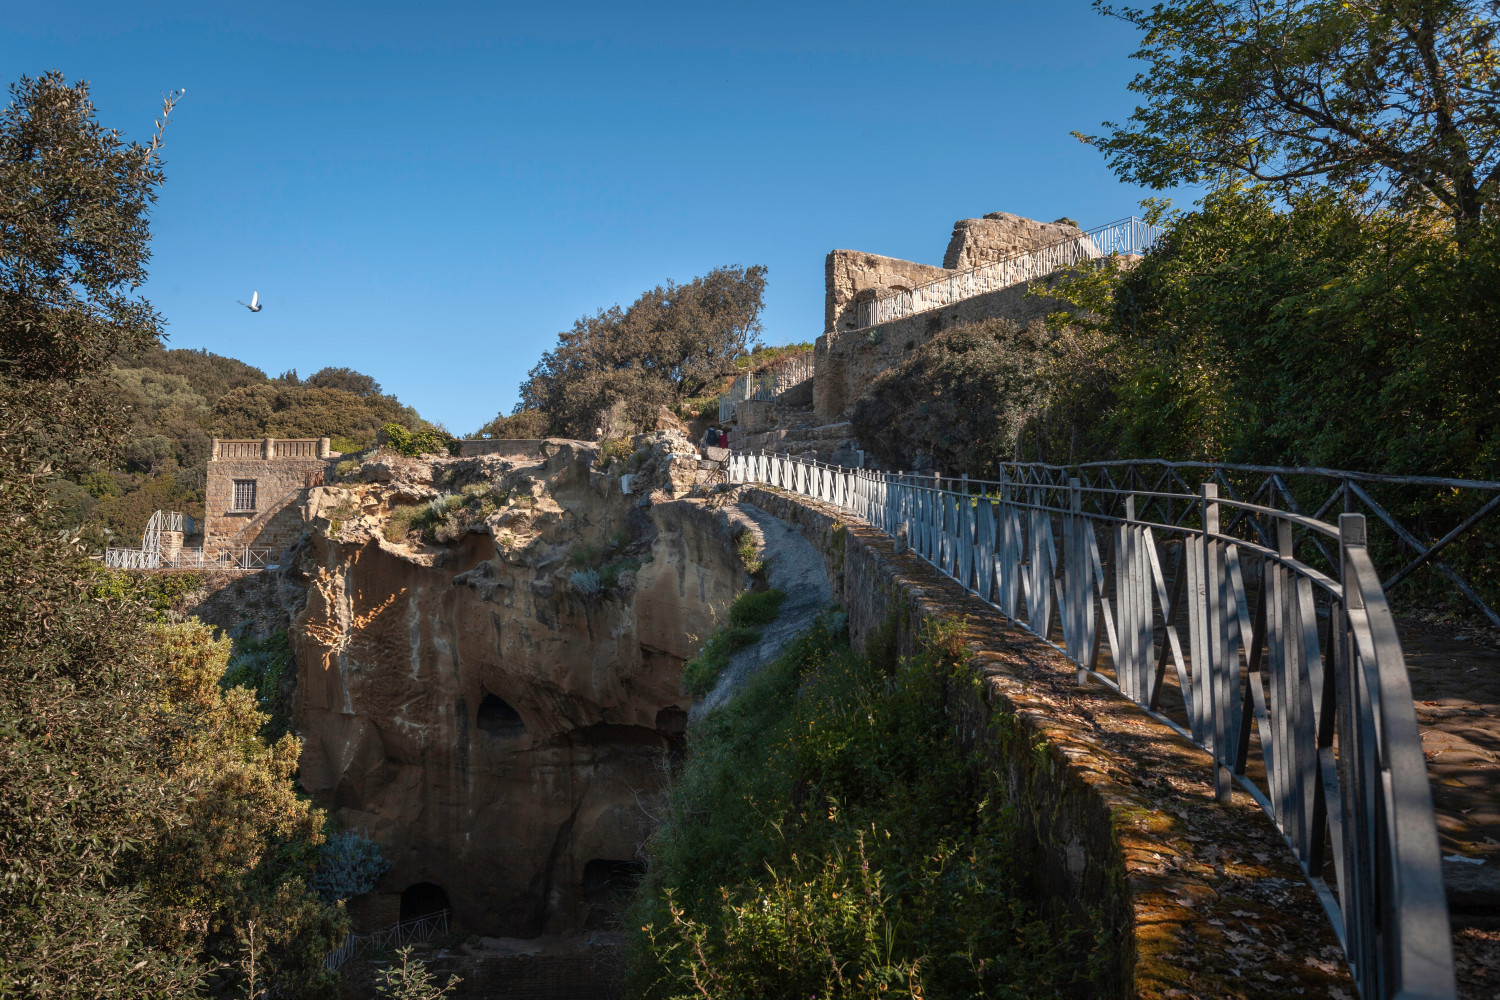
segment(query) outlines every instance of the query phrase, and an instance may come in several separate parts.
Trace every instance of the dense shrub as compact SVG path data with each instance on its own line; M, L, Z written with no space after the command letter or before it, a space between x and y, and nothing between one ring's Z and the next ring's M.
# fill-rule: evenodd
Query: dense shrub
M413 457L429 454L440 454L457 455L459 451L459 442L440 428L430 427L414 430L400 424L387 423L380 430L381 443L404 456Z
M548 434L549 418L542 410L517 408L513 413L507 416L502 413L476 431L475 437L498 439L529 440L544 438Z
M738 596L731 605L729 615L730 624L738 626L762 626L770 623L775 619L786 597L784 591L774 588L761 591L747 591Z
M735 653L755 643L761 636L760 627L774 621L786 596L780 589L772 588L761 591L746 591L737 596L729 607L727 623L710 634L696 655L683 666L683 687L690 695L701 696L711 690Z
M701 395L707 387L734 371L758 338L765 283L765 267L719 267L681 287L671 282L643 293L627 310L616 306L578 320L570 331L560 333L558 346L544 354L521 388L522 406L547 414L550 434L592 440L601 422L616 423L603 415L619 410L619 418L639 429L654 429L660 407L674 408L680 400Z
M696 996L769 998L921 996L937 1000L961 997L1067 997L1089 995L1089 936L1044 924L1019 891L1011 813L987 763L948 718L945 706L955 689L975 683L968 667L952 658L956 643L934 634L909 662L855 655L826 618L804 634L729 704L711 714L690 732L687 762L672 789L667 820L648 846L650 865L630 914L630 993L643 998Z
M293 654L286 631L277 631L264 638L244 637L237 640L220 683L226 690L233 687L247 688L255 694L257 707L268 716L261 733L268 741L275 742L291 730L291 707L281 689L282 681L293 660Z
M347 900L371 891L379 879L391 866L384 858L379 845L365 836L352 831L332 834L319 849L318 865L309 886L320 895L326 903Z
M851 420L856 435L877 460L890 469L936 466L946 473L992 478L998 462L1013 458L1016 436L1021 425L1046 397L1039 373L1045 330L1039 325L1023 332L1007 321L991 320L942 331L921 346L903 363L881 373L856 403Z

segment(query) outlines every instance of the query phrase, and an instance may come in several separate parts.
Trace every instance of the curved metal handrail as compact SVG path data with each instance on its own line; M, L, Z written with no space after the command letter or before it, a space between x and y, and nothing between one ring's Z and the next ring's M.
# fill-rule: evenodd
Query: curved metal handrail
M1215 796L1224 801L1238 782L1274 821L1322 902L1363 997L1451 1000L1457 993L1432 801L1405 663L1385 593L1368 551L1363 513L1341 513L1335 526L1295 510L1219 496L1219 483L1203 482L1197 495L1058 482L958 481L845 468L779 455L739 453L729 458L729 482L764 483L831 504L892 536L995 610L1065 654L1083 680L1100 680L1206 750L1213 759ZM1297 557L1300 544L1322 549L1324 540L1337 543L1332 576ZM1234 536L1220 520L1253 515L1255 540ZM1191 500L1187 514L1153 521L1144 514ZM1182 709L1174 719L1161 703L1173 680ZM1247 769L1257 756L1265 778L1253 781Z

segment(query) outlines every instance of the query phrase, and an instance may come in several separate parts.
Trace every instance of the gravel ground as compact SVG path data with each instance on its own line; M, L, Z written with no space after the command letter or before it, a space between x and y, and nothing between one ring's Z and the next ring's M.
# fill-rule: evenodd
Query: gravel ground
M712 691L693 705L689 721L695 722L713 709L725 703L753 677L760 667L774 659L788 642L808 627L833 597L822 554L798 531L751 504L737 503L733 506L751 521L763 547L762 556L768 563L768 584L788 595L776 620L764 628L759 641L734 655Z

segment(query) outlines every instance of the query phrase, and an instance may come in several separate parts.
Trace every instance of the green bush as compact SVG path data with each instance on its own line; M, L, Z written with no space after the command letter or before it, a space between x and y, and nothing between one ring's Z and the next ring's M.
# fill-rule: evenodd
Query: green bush
M291 730L290 706L281 691L281 681L294 656L286 631L277 631L264 638L242 637L236 641L220 683L223 690L239 687L247 688L255 693L257 707L268 716L261 733L268 743L274 743Z
M439 428L429 427L415 431L396 423L387 423L381 429L381 437L385 445L403 456L414 457L426 454L459 454L460 446L457 440Z
M763 591L746 591L735 598L729 607L728 624L712 633L694 658L686 663L683 670L683 686L688 693L696 697L707 693L714 685L734 654L756 642L760 636L760 628L774 620L786 596L782 591L773 588Z
M184 612L184 599L202 586L202 574L193 571L125 572L98 569L90 590L90 596L97 600L122 600L142 602L156 622L166 623Z
M964 997L1050 998L1097 995L1089 986L1094 929L1061 928L1042 920L1019 886L1027 877L1014 852L1018 837L1004 790L966 729L952 725L946 706L975 682L970 667L954 656L962 644L929 633L917 657L895 662L853 654L830 615L819 621L758 674L741 694L690 730L687 761L671 789L667 821L649 844L649 869L630 911L629 994L643 999L699 996L767 998L921 996L934 1000Z
M697 656L685 664L683 670L683 685L689 694L698 697L709 692L728 663L733 654L757 641L760 634L758 629L741 626L728 626L716 630L703 645Z
M732 625L741 626L762 626L768 624L775 619L786 596L784 592L774 587L763 591L747 591L738 596L730 607L729 620Z

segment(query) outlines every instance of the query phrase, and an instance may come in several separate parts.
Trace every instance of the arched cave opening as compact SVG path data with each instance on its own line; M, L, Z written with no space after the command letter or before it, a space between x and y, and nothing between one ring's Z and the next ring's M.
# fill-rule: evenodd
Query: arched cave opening
M586 863L583 870L582 897L590 909L584 926L588 930L607 929L617 922L614 914L623 909L645 872L645 866L639 862L601 859L593 859Z
M428 882L412 884L401 893L400 906L400 920L405 921L436 914L451 908L446 891L441 886Z
M487 692L478 709L476 725L479 730L501 738L514 738L525 734L526 728L519 714L510 704L493 694Z

